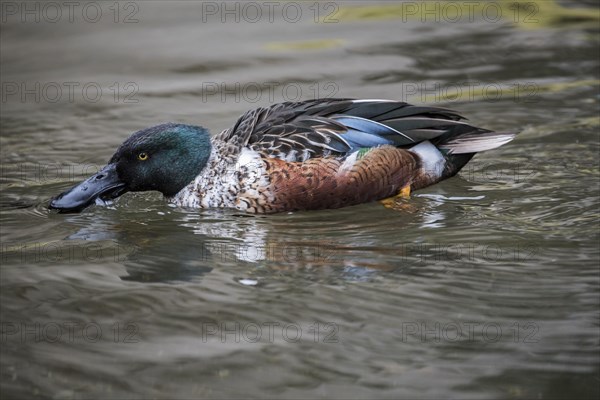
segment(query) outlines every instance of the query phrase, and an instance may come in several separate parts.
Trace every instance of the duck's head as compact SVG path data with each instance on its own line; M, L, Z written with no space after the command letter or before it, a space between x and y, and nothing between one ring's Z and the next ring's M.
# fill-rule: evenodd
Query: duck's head
M56 209L60 212L79 212L95 202L97 198L104 200L113 199L129 191L158 191L169 197L175 195L194 179L206 165L211 151L210 137L208 131L201 127L179 124L168 123L145 129L134 133L119 147L106 166L97 173L51 200L49 208Z

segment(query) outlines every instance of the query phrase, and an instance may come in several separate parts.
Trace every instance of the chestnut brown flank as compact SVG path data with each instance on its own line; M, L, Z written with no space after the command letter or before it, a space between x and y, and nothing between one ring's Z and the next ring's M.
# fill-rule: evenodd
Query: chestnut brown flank
M334 158L310 159L304 162L288 162L274 158L264 158L270 179L269 189L274 196L274 200L270 204L272 212L295 210L305 210L329 208L335 208L383 199L397 194L401 188L410 183L412 178L418 173L419 162L413 153L390 146L382 146L370 150L352 166L342 169L344 161Z

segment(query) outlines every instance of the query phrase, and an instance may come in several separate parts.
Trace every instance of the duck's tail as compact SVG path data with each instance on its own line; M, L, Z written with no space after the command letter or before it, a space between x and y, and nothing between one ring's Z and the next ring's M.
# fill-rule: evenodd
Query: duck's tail
M457 154L474 154L478 152L489 150L499 147L511 141L516 135L516 133L486 131L488 132L475 132L453 137L445 142L438 143L436 147L450 155Z
M475 132L454 137L445 142L439 143L436 146L445 157L446 161L442 179L445 179L453 176L478 152L490 150L497 148L513 140L517 133L510 132L499 132L488 131L484 132Z
M456 175L471 159L476 153L497 148L511 141L515 137L517 133L509 132L495 132L476 128L472 132L450 136L439 140L427 141L421 142L409 150L419 155L422 164L420 177L416 180L414 189L422 188L428 186Z

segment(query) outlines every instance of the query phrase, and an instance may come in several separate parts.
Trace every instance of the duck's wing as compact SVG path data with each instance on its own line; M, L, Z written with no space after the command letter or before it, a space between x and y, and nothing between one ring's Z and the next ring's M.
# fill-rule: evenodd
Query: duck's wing
M389 145L400 147L411 147L425 140L429 140L436 145L446 143L459 136L468 135L479 135L490 131L475 127L463 121L463 117L456 112L448 109L436 107L416 106L407 103L388 100L320 99L300 102L287 102L249 111L240 117L234 127L222 132L216 139L238 148L248 147L266 155L288 161L305 161L311 158L332 156L343 157L360 149Z

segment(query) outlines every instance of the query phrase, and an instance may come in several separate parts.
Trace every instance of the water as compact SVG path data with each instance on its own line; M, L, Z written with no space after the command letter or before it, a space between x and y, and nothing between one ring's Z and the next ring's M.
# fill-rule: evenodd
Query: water
M598 10L593 3L581 1L556 9L551 2L530 3L539 8L522 8L515 25L510 3L500 3L505 16L497 21L481 17L422 22L394 3L301 3L298 23L278 7L255 22L250 9L221 21L220 2L120 2L116 18L113 3L93 3L104 12L97 23L88 22L76 11L70 23L66 8L57 24L47 9L39 23L5 10L2 26L1 196L1 387L7 398L597 398L599 366L598 102ZM245 110L279 101L319 97L389 98L460 109L474 124L494 129L522 131L516 140L503 148L476 156L457 177L420 191L391 210L374 203L337 210L253 216L225 210L190 210L169 207L156 193L128 194L113 205L61 216L45 209L49 198L99 169L130 132L165 121L201 124L216 132L227 127ZM313 21L316 8L321 20L336 12L329 23ZM536 22L524 21L533 11Z

